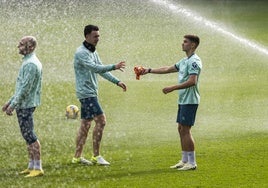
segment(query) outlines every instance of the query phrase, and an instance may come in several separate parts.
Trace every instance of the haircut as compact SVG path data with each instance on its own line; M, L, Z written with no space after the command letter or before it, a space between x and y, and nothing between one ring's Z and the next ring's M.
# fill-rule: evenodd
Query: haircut
M37 41L35 37L31 36L28 36L28 44L27 42L28 46L34 47L32 48L35 49L37 45Z
M200 42L200 40L198 36L194 35L185 35L184 38L185 38L196 44L196 48L197 48Z
M91 33L93 31L99 31L99 30L98 26L92 25L87 25L86 27L85 25L84 31L84 35L86 38L86 35Z
M30 51L34 51L34 49L35 49L37 45L37 41L35 37L33 36L25 36L21 39L25 41L26 47L26 48L32 50Z

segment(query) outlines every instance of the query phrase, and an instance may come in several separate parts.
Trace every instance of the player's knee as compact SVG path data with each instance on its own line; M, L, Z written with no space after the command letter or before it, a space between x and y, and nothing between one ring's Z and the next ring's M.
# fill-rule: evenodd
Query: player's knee
M81 125L84 129L88 130L90 128L91 124L91 120L82 119Z
M106 119L103 119L95 123L102 127L105 127L106 123Z
M181 135L189 134L191 129L191 126L187 126L182 125L178 126L178 130Z
M106 117L103 113L102 115L95 117L95 119L94 119L96 123L97 124L103 127L106 125Z
M28 145L30 145L37 141L38 138L37 137L33 131L29 131L31 132L26 132L22 134L23 137L27 144Z
M106 117L104 116L101 120L102 127L103 126L107 125L106 124Z

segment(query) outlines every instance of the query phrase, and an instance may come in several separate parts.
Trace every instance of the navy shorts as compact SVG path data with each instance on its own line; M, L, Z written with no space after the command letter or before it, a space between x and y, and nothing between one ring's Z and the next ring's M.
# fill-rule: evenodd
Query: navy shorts
M37 139L38 139L34 131L33 112L35 111L35 107L31 108L21 109L16 109L17 119L18 117L18 122L20 127L21 133L27 144L29 145L37 141Z
M195 122L196 112L197 112L198 104L189 104L185 105L179 105L177 116L177 123L181 124L182 125L189 126L193 126Z
M80 99L81 107L81 119L92 119L96 116L103 114L103 111L98 101L98 98L96 97L90 97L88 98Z

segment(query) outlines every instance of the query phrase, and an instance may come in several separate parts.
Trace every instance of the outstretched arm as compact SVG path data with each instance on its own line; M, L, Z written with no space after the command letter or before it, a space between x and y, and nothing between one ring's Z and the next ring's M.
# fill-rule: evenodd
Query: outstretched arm
M126 65L125 61L121 61L123 62L119 62L118 64L115 64L114 69L117 70L119 69L120 71L124 72L123 68L124 69L125 69Z
M115 84L123 89L123 91L126 91L127 89L126 85L117 78L114 76L109 72L107 72L99 74L104 78ZM125 62L123 61L115 65L115 70L119 70L118 69L123 72L123 70L125 67Z
M78 65L79 64L87 69L88 69L96 73L100 73L111 72L109 71L120 69L122 72L126 65L124 61L120 62L116 64L103 65L98 55L96 55L97 60L93 58L94 57L88 55L88 53L84 52L80 52L75 55L75 61Z
M157 68L145 68L144 72L141 74L144 75L149 73L156 74L165 74L169 73L178 72L177 67L176 69L175 65L171 65L173 66L168 66Z

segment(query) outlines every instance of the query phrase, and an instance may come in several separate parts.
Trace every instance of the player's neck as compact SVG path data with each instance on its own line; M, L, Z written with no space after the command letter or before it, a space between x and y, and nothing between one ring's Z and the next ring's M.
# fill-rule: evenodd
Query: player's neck
M195 52L196 51L189 50L191 51L187 51L186 54L188 58L192 56Z

